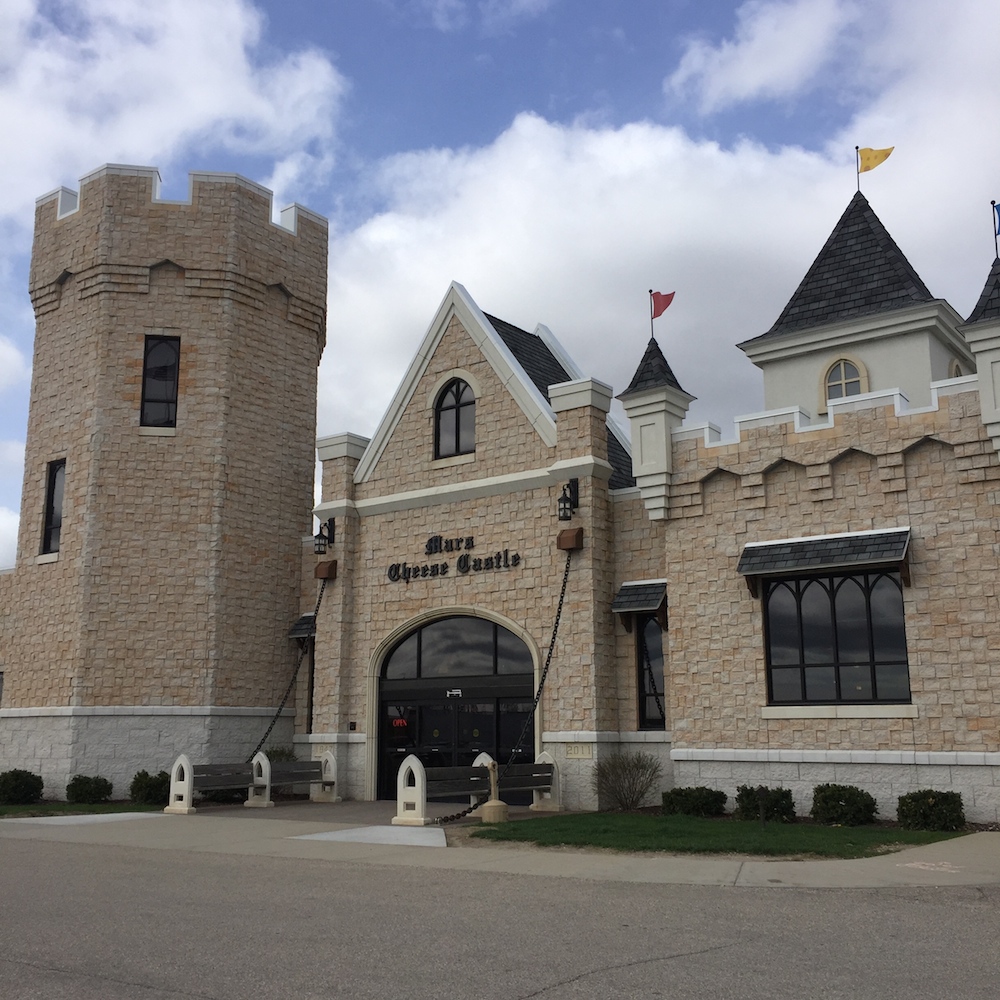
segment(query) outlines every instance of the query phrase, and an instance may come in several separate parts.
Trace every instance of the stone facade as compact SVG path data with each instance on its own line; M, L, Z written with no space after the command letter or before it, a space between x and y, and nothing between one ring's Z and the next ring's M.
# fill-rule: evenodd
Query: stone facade
M201 744L209 755L249 751L268 723L295 664L295 649L285 636L300 604L301 536L308 531L312 484L316 370L325 340L327 222L296 206L272 224L270 192L234 175L192 174L189 203L160 202L156 170L109 166L82 178L79 195L64 189L38 200L31 273L36 335L18 557L5 604L3 647L4 696L0 714L0 767L21 766L43 773L49 793L58 794L71 774L98 770L123 792L135 770L168 768L175 754ZM180 337L176 427L140 426L145 337ZM39 555L49 462L66 460L62 537L57 552ZM19 734L30 717L35 739L26 742ZM45 743L62 747L55 759L45 752Z

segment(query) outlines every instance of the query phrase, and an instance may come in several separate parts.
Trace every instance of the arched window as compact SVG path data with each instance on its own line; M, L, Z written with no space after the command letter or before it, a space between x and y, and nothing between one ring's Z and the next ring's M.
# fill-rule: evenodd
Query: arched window
M845 359L840 359L828 371L826 379L826 399L836 399L861 394L862 390L862 376L856 364Z
M453 379L442 390L435 405L435 433L434 458L443 458L475 452L475 412L476 402L474 394L469 384L460 379Z
M953 360L950 367L949 378L958 378L963 377L963 371L959 362Z

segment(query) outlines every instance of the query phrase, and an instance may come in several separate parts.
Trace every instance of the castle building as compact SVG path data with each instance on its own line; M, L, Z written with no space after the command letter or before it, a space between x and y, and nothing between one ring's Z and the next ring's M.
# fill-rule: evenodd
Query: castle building
M136 768L165 769L180 751L197 760L246 759L295 676L294 704L275 732L303 757L337 756L339 793L348 798L394 797L397 766L411 752L430 765L470 763L483 750L503 761L548 753L558 766L564 807L595 808L594 766L616 750L642 750L661 761L664 786L705 784L734 794L738 784L785 785L804 814L818 782L858 784L875 794L882 816L894 816L897 795L924 787L961 790L970 820L1000 817L1000 677L997 585L1000 554L1000 260L969 318L931 294L859 192L770 330L738 345L763 372L765 410L738 419L732 433L685 421L691 399L655 341L635 343L636 375L620 394L631 432L608 415L615 390L582 372L546 326L527 332L484 312L460 284L450 285L373 437L344 433L319 439L323 499L310 503L316 363L323 345L326 233L323 221L298 208L272 226L267 193L240 178L193 175L190 205L157 202L154 171L107 167L82 182L78 209L67 191L40 200L32 281L38 329L18 567L0 579L3 697L0 707L0 767L26 766L57 782L76 770L125 780ZM308 523L311 508L323 527L315 556Z

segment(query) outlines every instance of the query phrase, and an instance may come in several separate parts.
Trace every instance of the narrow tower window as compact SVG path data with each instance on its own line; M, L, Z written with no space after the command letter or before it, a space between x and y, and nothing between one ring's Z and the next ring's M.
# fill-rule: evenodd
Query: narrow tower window
M41 554L58 553L60 546L66 462L64 459L48 463L48 467L43 537Z
M438 398L435 408L435 459L475 452L475 414L476 400L471 388L464 380L454 379L445 386Z
M637 615L635 628L637 645L639 729L664 730L666 721L665 708L664 666L661 627L654 615Z
M178 337L147 336L145 340L141 413L141 425L153 427L176 427L178 387L179 349L180 341Z

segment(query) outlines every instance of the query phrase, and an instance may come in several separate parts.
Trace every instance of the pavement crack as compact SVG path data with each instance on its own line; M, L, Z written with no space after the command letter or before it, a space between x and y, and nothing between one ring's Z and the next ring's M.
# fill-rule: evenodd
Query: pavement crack
M130 979L120 978L108 975L91 973L81 970L48 965L41 963L9 958L0 959L6 965L26 967L42 972L70 977L83 978L100 983L111 983L133 987L166 996L193 998L197 1000L223 1000L219 995L178 989L174 987L146 983Z
M521 995L517 1000L529 1000L543 996L548 992L562 986L578 982L599 974L679 959L693 957L708 954L726 949L731 945L724 944L690 951L639 959L620 963L613 963L595 968L571 977L551 983L534 992Z

